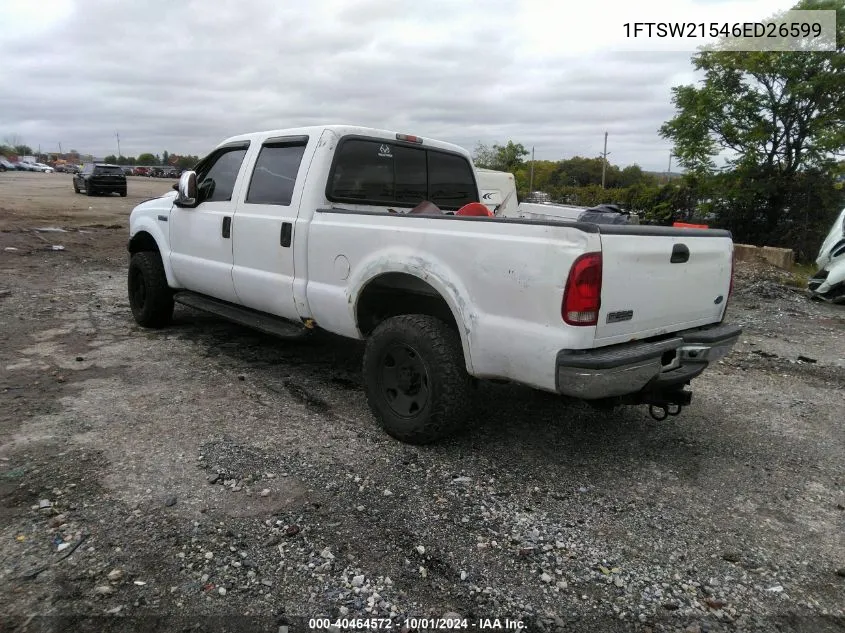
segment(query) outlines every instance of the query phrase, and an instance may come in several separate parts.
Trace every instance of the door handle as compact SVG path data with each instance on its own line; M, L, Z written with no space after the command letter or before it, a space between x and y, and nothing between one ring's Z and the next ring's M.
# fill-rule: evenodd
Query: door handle
M281 228L280 239L280 243L282 247L290 247L292 242L292 223L288 222L283 222Z
M672 253L670 259L670 263L684 263L689 260L690 252L688 248L685 244L676 244L673 246Z
M222 237L228 239L231 235L231 217L227 216L223 218L222 227Z

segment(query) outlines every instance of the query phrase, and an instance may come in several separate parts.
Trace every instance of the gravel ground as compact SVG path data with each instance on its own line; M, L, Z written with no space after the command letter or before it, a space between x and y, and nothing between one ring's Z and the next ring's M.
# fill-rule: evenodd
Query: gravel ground
M51 214L56 205L77 204L63 175L0 174L3 205L0 227L0 576L0 631L250 631L309 630L309 618L375 618L400 630L407 618L460 617L467 630L479 630L492 617L536 631L845 631L845 398L845 310L814 302L786 284L788 274L761 266L742 265L728 314L746 330L736 351L693 382L694 403L677 418L655 423L642 406L602 412L513 386L480 385L476 413L467 433L431 447L404 446L379 431L367 409L359 375L362 345L325 335L298 345L279 341L180 307L173 327L156 333L135 327L125 297L127 200L93 197L93 215ZM144 190L172 183L130 182L130 196L149 197ZM48 221L67 232L34 231Z

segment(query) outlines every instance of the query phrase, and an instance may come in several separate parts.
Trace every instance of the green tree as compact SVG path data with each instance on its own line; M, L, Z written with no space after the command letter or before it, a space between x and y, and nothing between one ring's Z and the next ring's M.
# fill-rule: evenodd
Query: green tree
M199 161L199 157L191 155L186 155L184 156L178 156L176 162L176 166L180 169L192 169Z
M162 164L167 165L169 164L170 156L169 152L165 150L162 154Z
M14 146L14 150L17 155L21 156L28 155L32 155L33 151L31 147L23 144L19 144Z
M524 158L529 154L528 150L520 143L515 143L510 140L504 145L495 144L491 147L479 142L476 146L473 156L473 161L476 166L501 171L513 172L525 163Z
M660 134L674 143L673 153L687 172L703 178L716 171L715 157L724 151L729 154L725 170L713 179L713 208L723 225L733 230L738 240L791 247L804 254L811 250L808 240L817 238L811 231L784 230L801 224L828 226L842 201L833 196L820 196L825 206L810 205L810 196L800 195L810 181L828 191L834 168L833 157L845 151L845 4L841 0L802 0L795 9L836 9L837 13L837 50L833 52L740 52L714 48L694 55L692 65L705 76L699 85L674 87L672 100L677 114L660 128Z
M118 160L118 158L114 155L109 155L104 158L104 162L112 164L117 164Z
M496 160L495 151L489 146L478 141L473 152L473 162L476 167L488 169L493 169Z
M638 165L634 164L626 167L618 172L618 186L624 188L630 187L641 183L650 186L656 185L656 179L653 175L645 174Z
M151 153L141 153L137 158L137 165L153 165L157 164L156 156Z

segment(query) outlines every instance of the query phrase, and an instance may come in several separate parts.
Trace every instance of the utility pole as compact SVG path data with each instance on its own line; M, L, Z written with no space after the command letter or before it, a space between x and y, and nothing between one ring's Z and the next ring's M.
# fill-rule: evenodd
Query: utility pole
M120 141L119 134L117 131L115 135L117 140L118 154L118 159L122 154L121 155L120 145Z
M533 190L534 166L534 148L532 145L531 162L530 168L529 191L529 196Z
M605 132L604 139L604 150L602 154L603 159L602 170L602 179L601 186L603 190L605 187L606 173L607 161L607 157L609 153L607 151L607 144L608 132Z
M671 150L670 149L669 156L669 161L667 169L667 183L668 185L671 179L671 167L672 159L673 155Z
M61 142L58 143L59 151L60 156L63 155L62 146Z

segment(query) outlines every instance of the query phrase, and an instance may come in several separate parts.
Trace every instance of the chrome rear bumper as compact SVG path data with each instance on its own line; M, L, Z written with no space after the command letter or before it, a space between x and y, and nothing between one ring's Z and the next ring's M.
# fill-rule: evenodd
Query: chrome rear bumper
M684 384L704 371L709 364L722 358L728 354L737 341L742 331L738 325L718 325L681 332L672 338L655 342L636 342L586 350L563 350L557 354L557 389L560 394L587 400L607 398L637 393L647 388L664 388Z

